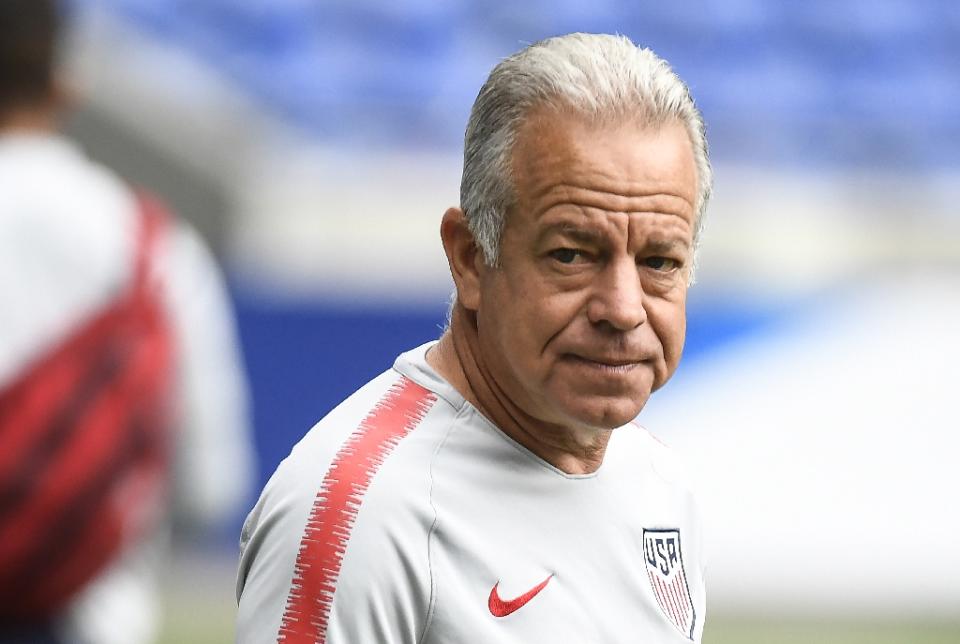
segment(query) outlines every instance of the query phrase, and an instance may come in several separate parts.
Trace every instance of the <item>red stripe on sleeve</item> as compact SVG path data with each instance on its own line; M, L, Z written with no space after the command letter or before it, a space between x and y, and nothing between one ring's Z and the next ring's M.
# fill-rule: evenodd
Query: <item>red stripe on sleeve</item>
M343 558L363 497L378 469L400 441L418 425L436 399L435 394L404 377L391 387L339 450L326 474L316 498L301 541L292 582L277 641L287 643L325 644L329 616Z

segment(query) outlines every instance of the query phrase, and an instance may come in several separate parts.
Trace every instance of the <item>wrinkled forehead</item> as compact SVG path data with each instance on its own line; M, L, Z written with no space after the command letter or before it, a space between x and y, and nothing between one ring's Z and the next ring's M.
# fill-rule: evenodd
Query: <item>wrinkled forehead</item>
M527 210L545 200L561 198L560 192L576 193L588 199L595 197L621 204L616 210L631 210L630 203L636 199L665 194L689 202L691 210L696 209L697 175L692 145L682 123L673 119L656 125L637 117L598 121L579 114L551 109L532 111L517 133L512 158L514 205Z

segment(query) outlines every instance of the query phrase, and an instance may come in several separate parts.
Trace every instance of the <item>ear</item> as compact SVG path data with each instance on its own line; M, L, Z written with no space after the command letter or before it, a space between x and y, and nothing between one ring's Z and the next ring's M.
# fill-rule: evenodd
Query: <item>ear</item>
M441 238L452 276L456 286L458 302L468 310L475 311L480 308L480 272L484 263L483 255L476 243L467 223L464 213L458 208L450 208L444 213L441 224Z

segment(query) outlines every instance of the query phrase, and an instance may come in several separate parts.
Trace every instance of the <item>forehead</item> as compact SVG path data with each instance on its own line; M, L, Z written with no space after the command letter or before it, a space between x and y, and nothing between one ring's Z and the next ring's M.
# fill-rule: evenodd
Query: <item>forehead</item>
M545 109L532 112L519 130L513 156L513 170L517 214L538 219L553 208L566 205L622 213L655 213L679 216L689 224L693 223L697 179L692 147L685 129L679 122L671 121L659 126L644 125L637 119L627 118L610 123L591 123L578 116Z

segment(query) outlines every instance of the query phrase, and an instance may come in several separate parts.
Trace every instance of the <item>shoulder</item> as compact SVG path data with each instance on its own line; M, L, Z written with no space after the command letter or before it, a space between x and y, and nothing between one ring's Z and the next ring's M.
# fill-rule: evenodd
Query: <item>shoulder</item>
M116 228L119 220L129 219L134 209L134 195L122 179L111 170L87 158L78 147L66 139L56 136L25 135L0 138L0 182L5 187L0 194L0 201L6 217L24 216L40 225L55 217L67 230L102 225L106 228Z
M0 339L0 380L5 380L71 330L76 322L88 318L106 304L128 283L133 256L136 224L133 194L113 173L86 160L71 144L57 137L0 137L0 298L5 304L6 332Z
M623 448L615 457L623 463L634 463L633 471L636 475L632 481L637 497L648 500L645 511L649 512L650 526L677 528L684 534L685 549L698 570L702 570L702 540L703 523L696 485L681 455L639 423L634 422L617 430L627 430L621 437L619 447Z
M682 460L675 451L664 441L638 422L634 421L615 430L608 451L608 456L616 466L628 467L636 473L645 470L656 475L664 484L688 489L690 477Z
M241 539L242 555L237 589L240 602L239 634L246 636L258 631L266 618L271 626L260 635L274 637L279 632L299 633L306 623L317 623L330 632L341 632L347 641L364 641L369 627L397 629L407 634L415 632L429 600L429 570L427 540L435 517L430 502L430 464L448 412L433 392L390 370L367 384L312 428L275 472L245 525ZM407 641L407 637L398 633L394 641Z
M338 479L345 475L370 481L391 476L395 470L418 467L421 459L430 457L429 451L412 449L411 445L426 436L426 442L431 442L439 421L443 421L442 404L435 393L391 369L384 372L355 392L315 425L294 447L277 471L277 478L300 489L321 485L326 479Z
M663 527L680 528L687 536L694 536L698 541L701 528L700 513L694 483L682 458L671 448L639 424L632 423L616 430L610 444L604 466L610 465L609 470L602 471L608 479L613 482L614 495L618 501L618 506L626 509L636 519L642 519L645 527Z
M421 458L430 456L426 450L412 450L405 439L423 425L424 417L436 400L432 393L389 369L358 390L310 429L278 467L264 489L257 507L248 522L244 536L250 537L249 531L272 523L271 515L296 515L301 527L307 527L312 512L344 504L343 511L352 519L372 501L382 496L394 498L408 494L410 486L391 487L382 483L398 476L415 472Z

